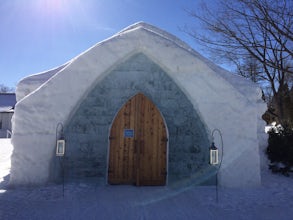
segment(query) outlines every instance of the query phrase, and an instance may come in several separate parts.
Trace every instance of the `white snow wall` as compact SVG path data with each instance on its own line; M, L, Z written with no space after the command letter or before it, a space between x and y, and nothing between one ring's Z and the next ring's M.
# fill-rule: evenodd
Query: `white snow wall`
M17 101L19 101L23 98L28 95L32 92L34 91L53 76L64 68L67 64L64 64L60 66L51 70L28 76L28 77L23 78L18 84L16 90L16 97Z
M12 142L14 147L11 170L10 185L44 184L48 181L50 163L55 154L55 137L56 125L60 122L66 123L71 113L81 102L83 98L108 72L112 68L135 53L143 53L161 67L168 74L187 96L210 132L215 128L220 129L223 135L225 153L219 176L220 185L234 187L246 187L259 185L261 181L260 176L260 160L257 133L259 119L265 110L266 106L261 100L261 91L255 85L240 77L234 76L211 63L172 36L154 27L143 23L139 23L96 45L77 57L63 69L49 79L40 87L26 96L17 103L13 120L13 131Z

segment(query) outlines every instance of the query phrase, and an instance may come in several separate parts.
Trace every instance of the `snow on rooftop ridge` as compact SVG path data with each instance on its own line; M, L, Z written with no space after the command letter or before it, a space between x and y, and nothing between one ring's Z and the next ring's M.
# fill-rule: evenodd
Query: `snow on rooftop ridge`
M28 76L20 80L17 85L16 90L16 97L17 101L18 101L36 89L40 86L47 81L56 74L61 71L67 66L69 65L70 61L60 66L53 68L49 70L34 74Z
M157 27L142 21L138 22L128 26L115 34L105 39L98 42L91 47L86 50L78 55L75 58L71 59L74 60L86 53L92 49L103 44L120 36L127 33L141 29L143 29L149 32L161 37L174 43L178 46L192 53L197 56L201 57L201 55L187 44L174 35L171 34Z
M61 70L66 66L68 65L68 62L60 66L52 68L52 69L37 73L30 75L26 77L25 77L18 82L20 83L30 83L36 81L41 81L45 82L46 81L54 75Z
M173 42L177 45L185 49L198 55L199 53L197 52L186 43L184 42L174 35L171 34L166 31L161 29L157 27L142 21L135 23L123 29L116 34L116 35L120 35L124 33L125 33L139 29L144 29L157 35L161 36L161 37Z

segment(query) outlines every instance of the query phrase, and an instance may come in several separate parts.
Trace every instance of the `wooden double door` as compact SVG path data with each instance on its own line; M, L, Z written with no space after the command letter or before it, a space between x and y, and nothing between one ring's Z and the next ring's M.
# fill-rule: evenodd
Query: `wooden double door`
M168 141L165 123L159 111L156 107L147 97L140 93L129 100L120 110L114 120L111 128L109 137L110 143L108 173L108 184L123 184L146 185L166 185L167 141Z

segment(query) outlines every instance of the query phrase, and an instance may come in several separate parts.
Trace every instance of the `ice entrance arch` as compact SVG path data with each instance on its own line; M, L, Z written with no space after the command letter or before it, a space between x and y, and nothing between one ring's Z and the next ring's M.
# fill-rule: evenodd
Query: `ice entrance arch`
M67 155L68 159L66 167L68 171L69 178L78 179L89 177L97 178L106 183L107 171L107 159L109 139L109 129L116 114L123 104L133 96L140 92L146 95L158 108L164 117L168 128L169 138L169 145L167 174L169 183L175 182L196 176L199 184L208 182L213 173L208 168L208 153L209 143L205 127L191 103L186 96L162 68L142 53L136 53L110 70L101 81L94 86L75 110L68 122L65 129L67 140Z

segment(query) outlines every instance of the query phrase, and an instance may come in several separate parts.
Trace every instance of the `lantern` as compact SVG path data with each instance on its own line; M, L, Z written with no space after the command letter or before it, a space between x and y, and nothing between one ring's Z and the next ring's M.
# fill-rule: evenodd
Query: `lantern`
M65 152L65 140L63 136L61 136L61 138L57 140L56 147L56 156L64 156Z
M60 121L57 125L56 130L56 156L58 156L63 157L65 154L65 141L63 127L63 125ZM60 138L57 137L61 136L60 137Z
M219 159L217 158L219 158L219 154L218 149L215 145L213 141L212 144L210 148L210 164L213 165L217 165L219 163Z

